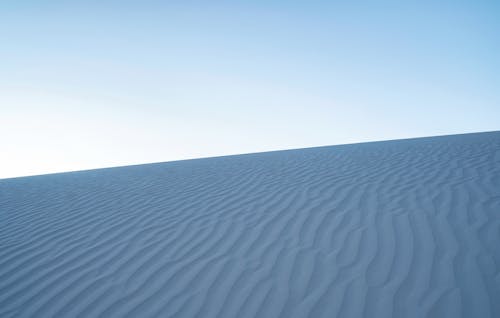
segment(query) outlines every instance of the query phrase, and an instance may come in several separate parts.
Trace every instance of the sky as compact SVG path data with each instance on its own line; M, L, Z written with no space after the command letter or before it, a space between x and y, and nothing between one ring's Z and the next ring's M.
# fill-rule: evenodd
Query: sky
M0 178L214 156L402 138L500 130L500 1L260 1L129 1L82 1L6 0L0 2Z

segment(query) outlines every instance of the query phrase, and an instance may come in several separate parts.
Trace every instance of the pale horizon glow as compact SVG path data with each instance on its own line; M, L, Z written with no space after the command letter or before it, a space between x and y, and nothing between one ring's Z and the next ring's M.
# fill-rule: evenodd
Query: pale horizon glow
M0 147L0 179L13 177L236 154L393 139L500 130L500 40L500 5L493 1L472 1L443 3L425 2L403 5L388 0L365 6L332 4L328 1L296 2L285 1L255 2L245 5L216 1L212 3L171 1L167 4L157 1L87 1L85 5L55 0L51 1L7 1L0 3Z

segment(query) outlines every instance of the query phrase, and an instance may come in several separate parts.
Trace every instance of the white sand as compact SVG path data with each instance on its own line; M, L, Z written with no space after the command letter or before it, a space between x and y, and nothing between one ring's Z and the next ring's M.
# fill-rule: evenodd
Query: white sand
M263 153L0 180L0 317L481 317L500 317L500 132L493 132Z

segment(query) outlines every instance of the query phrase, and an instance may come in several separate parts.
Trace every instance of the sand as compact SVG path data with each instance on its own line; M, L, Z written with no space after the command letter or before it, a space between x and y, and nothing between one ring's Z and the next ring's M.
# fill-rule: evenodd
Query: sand
M0 317L482 317L500 317L500 132L483 133L357 144L191 160L0 180Z

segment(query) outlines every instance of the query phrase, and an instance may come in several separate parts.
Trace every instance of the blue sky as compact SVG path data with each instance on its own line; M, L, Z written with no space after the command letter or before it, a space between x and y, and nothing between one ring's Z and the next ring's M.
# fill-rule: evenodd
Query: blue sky
M0 178L103 167L272 150L411 137L495 130L500 127L500 1L425 1L402 4L398 1L341 2L331 1L79 1L1 1L0 7L0 144L2 151L0 162Z

